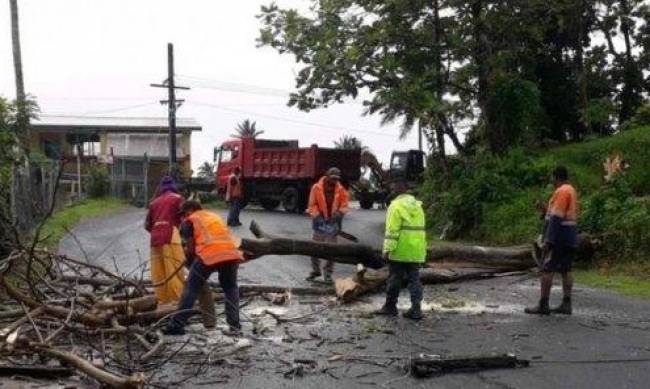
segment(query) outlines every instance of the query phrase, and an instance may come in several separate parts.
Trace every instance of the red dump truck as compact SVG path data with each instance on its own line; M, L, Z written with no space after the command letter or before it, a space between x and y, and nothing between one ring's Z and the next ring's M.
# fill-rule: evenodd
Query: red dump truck
M314 144L310 147L300 148L297 140L270 140L250 138L228 140L214 150L214 159L217 164L216 173L216 184L219 194L224 195L228 178L236 166L241 167L244 195L243 206L249 202L256 202L269 211L281 205L288 212L303 213L306 209L311 186L331 167L340 168L342 175L342 183L347 186L357 181L360 176L360 151L321 148Z

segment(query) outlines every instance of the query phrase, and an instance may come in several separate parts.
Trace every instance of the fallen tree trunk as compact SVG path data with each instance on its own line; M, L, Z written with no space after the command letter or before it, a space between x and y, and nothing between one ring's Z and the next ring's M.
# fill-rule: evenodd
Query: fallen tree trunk
M302 239L293 239L283 238L268 234L253 220L250 226L250 230L258 239L241 239L240 249L250 253L253 258L268 255L303 255L309 257L313 256L333 261L337 263L356 265L360 263L371 269L378 269L384 266L386 262L382 259L381 250L366 245L353 243L334 243L318 242ZM512 270L525 269L536 266L533 255L533 244L504 247L495 247L447 243L431 245L427 251L427 262L456 261L472 262L492 267L505 267ZM584 259L592 256L597 243L593 241L589 235L581 234L578 240L577 256Z

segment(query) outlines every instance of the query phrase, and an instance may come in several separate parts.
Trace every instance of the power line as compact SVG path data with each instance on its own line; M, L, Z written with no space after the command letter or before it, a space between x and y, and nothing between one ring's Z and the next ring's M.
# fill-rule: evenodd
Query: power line
M93 96L89 97L79 96L54 97L47 97L37 96L38 100L71 101L83 100L94 101L142 101L146 100L149 101L153 98L149 97L137 97L133 98L123 97L97 97Z
M287 97L290 93L290 91L262 86L257 85L237 83L192 76L182 75L178 75L179 78L184 79L186 83L192 84L196 88L221 90L231 92L253 94L277 97Z
M397 138L397 134L390 134L383 132L350 128L348 127L343 127L332 125L326 125L318 123L283 117L238 109L228 108L224 106L192 100L188 103L214 108L227 112L250 115L286 122L322 128L324 129L355 133L362 133L379 136L385 136L393 138Z
M139 104L135 105L127 106L111 109L96 111L86 112L78 114L80 115L91 115L104 114L117 112L134 109L143 107L147 106L156 105L159 103L150 102L148 103Z

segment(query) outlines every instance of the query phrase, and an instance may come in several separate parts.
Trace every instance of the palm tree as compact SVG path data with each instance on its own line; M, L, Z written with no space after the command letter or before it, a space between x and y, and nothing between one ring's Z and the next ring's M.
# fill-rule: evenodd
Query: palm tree
M264 131L258 131L256 128L256 122L252 122L248 119L247 119L237 125L235 129L236 133L231 136L238 138L254 138L264 133Z
M344 135L337 140L333 142L336 149L352 150L359 150L363 151L368 149L368 147L364 145L361 140L354 136Z
M199 166L197 174L198 176L199 177L203 179L210 180L214 179L215 173L214 168L215 168L214 164L211 163L206 161L203 164Z

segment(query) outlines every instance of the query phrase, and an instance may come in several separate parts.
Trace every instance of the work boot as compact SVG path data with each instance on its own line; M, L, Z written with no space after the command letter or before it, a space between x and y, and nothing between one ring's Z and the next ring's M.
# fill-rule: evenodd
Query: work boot
M222 334L226 336L233 337L241 337L243 334L241 327L231 326L230 326L226 329L222 330Z
M306 280L311 281L312 281L321 276L321 273L319 272L312 271L306 279Z
M550 314L550 309L549 307L548 298L541 298L537 306L533 307L529 307L525 308L524 312L527 314L531 314L548 315Z
M572 307L571 298L569 297L564 297L561 304L555 308L551 309L551 313L570 315L572 314Z
M390 306L386 304L384 304L380 309L373 312L374 315L385 316L397 316L398 314L397 308L394 306Z
M423 317L420 304L412 304L411 308L405 312L404 312L402 316L409 319L417 321L421 320Z
M185 330L183 326L181 326L171 323L170 323L161 331L164 335L173 336L181 336L186 334Z

